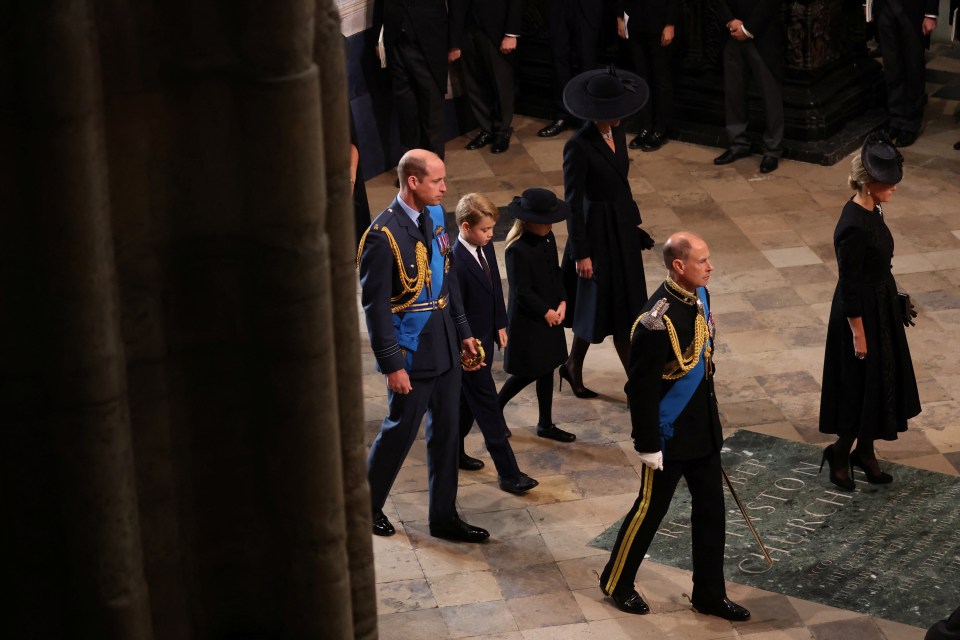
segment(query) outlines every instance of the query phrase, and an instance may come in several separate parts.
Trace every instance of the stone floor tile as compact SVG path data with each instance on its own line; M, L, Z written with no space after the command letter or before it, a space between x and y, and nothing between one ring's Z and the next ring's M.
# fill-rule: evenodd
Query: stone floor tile
M444 607L439 609L448 631L447 638L459 638L519 631L518 627L510 609L504 601L493 601ZM434 640L428 636L418 636L425 639Z
M376 578L378 582L382 583L425 578L417 556L413 549L399 549L387 551L380 551L375 548L374 558Z
M493 574L499 584L505 599L510 600L543 594L559 592L566 589L566 583L554 559L550 558L548 562L541 564L531 564L519 566L508 566L502 564L493 570Z
M481 546L482 551L488 565L495 569L509 569L549 563L553 561L553 557L542 537L539 533L515 538L493 538Z
M786 248L779 248L764 250L762 252L769 262L774 266L779 268L821 264L822 262L821 258L805 246L794 246Z
M568 527L562 530L552 530L542 534L544 540L556 561L566 560L575 558L601 556L606 557L607 551L590 546L589 543L604 532L605 526L599 525L585 525Z
M383 614L433 608L437 606L426 578L411 580L401 580L390 582L379 582L377 585L378 611Z
M503 599L503 595L492 572L488 571L474 571L476 572L448 574L435 577L428 581L431 591L438 606L442 607L491 601L499 601Z
M570 591L563 590L557 592L541 594L507 600L506 603L512 613L518 627L522 630L529 630L585 622L585 619Z
M416 549L416 553L425 574L428 578L457 573L464 573L487 570L490 566L484 554L484 550L491 542L476 544L460 543L432 538L422 544Z
M856 618L840 620L818 624L811 624L806 626L815 640L849 640L853 638L860 640L888 640L876 624L874 619L865 616L861 616ZM922 638L922 635L917 638Z
M449 637L447 627L438 608L427 609L396 613L381 613L378 617L378 634L380 640L406 640L421 639L426 640L445 639Z

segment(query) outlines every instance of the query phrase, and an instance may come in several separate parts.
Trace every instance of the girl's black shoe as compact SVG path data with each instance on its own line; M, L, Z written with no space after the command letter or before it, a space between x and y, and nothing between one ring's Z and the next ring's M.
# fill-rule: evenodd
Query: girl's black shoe
M834 462L834 445L829 445L824 449L821 463L819 471L822 472L824 463L828 463L830 481L836 486L844 490L849 491L855 490L855 483L850 476L843 478L838 476L836 466ZM848 467L847 472L853 474Z
M875 475L870 468L864 463L855 449L850 455L851 474L854 466L860 468L866 476L869 483L874 484L887 484L893 481L892 475L879 470L879 464L876 465L878 470Z
M574 385L572 377L565 364L561 364L558 370L560 379L559 390L562 390L562 384L563 380L566 380L574 394L578 398L595 398L600 395L582 385L578 387Z

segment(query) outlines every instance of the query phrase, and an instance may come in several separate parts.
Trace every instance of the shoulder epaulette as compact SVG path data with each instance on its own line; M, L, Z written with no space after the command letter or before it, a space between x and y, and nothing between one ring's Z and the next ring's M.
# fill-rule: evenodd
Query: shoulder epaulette
M632 340L635 332L638 325L642 325L648 330L652 331L657 330L665 330L664 317L670 305L666 298L662 298L656 302L650 310L641 314L634 323L630 333L630 339Z

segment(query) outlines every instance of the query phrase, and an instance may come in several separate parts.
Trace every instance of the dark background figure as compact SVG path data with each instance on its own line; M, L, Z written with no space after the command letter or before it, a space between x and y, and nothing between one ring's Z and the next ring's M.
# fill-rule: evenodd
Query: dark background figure
M467 149L476 150L492 143L491 151L496 154L508 150L512 131L512 120L514 111L515 83L514 77L515 51L522 24L523 0L451 0L449 5L451 26L451 57L456 58L461 48L466 78L468 96L472 111L480 127L480 133L467 145Z
M641 251L653 247L653 240L639 226L642 221L628 179L630 165L625 134L620 120L640 110L648 99L648 89L643 79L633 73L611 69L584 72L570 81L564 91L564 99L570 113L584 120L584 125L565 143L563 163L565 198L569 205L567 242L562 265L568 301L567 326L573 329L574 336L569 359L559 370L560 376L568 381L577 398L591 398L597 395L582 384L583 361L591 343L596 344L611 336L625 371L628 364L630 327L648 298Z
M555 120L537 132L539 137L552 137L578 124L566 110L562 98L563 90L574 74L576 69L581 72L594 69L597 65L602 11L601 3L596 0L548 0L548 22L553 71L554 89L556 98L555 109ZM579 65L574 66L574 56Z
M356 242L358 247L364 232L369 226L371 221L369 205L364 180L360 163L358 144L353 118L351 113L350 122L351 143L350 156L350 178L353 191L354 215Z
M449 43L447 6L445 0L375 0L372 21L373 34L378 34L382 26L387 67L390 74L392 91L399 120L400 141L405 149L421 148L433 151L442 159L444 155L444 97L447 86Z
M880 470L874 449L874 440L897 440L899 432L907 431L907 420L921 413L918 391L904 326L908 319L900 306L897 284L891 270L895 241L884 220L881 205L891 199L902 176L902 157L892 143L873 135L864 144L861 153L852 159L849 185L857 192L844 206L834 234L834 243L839 271L839 279L833 298L828 324L825 350L819 427L820 433L837 434L838 440L824 449L823 461L829 463L830 481L843 490L855 490L852 467L863 469L869 483L886 484L894 479ZM856 450L850 453L855 440Z
M939 0L874 0L872 5L878 40L882 53L889 117L889 131L891 139L901 148L915 143L922 125L923 111L926 100L925 51L929 46L929 34L935 29L939 7Z
M432 536L479 543L489 537L488 531L467 524L456 513L458 432L457 424L461 379L460 348L476 355L473 337L464 313L455 270L449 269L449 243L439 216L433 217L427 207L438 207L446 189L444 163L432 153L415 148L402 156L398 168L402 188L396 199L371 223L358 252L361 299L377 369L386 376L388 412L368 454L368 473L375 535L390 536L396 532L383 510L388 494L416 437L425 413L429 483L429 529ZM425 281L427 268L434 273L432 287Z
M669 277L653 294L636 321L631 341L628 379L625 389L631 416L633 444L643 464L639 494L624 519L610 557L600 576L600 589L624 612L643 615L651 611L634 586L637 571L668 509L680 479L684 478L691 497L693 577L692 605L701 613L736 621L748 620L749 611L727 599L723 570L725 537L725 514L721 460L722 434L714 385L712 360L714 328L706 287L713 269L707 244L700 237L688 232L677 232L664 243L663 254Z
M762 137L763 155L760 165L761 174L776 170L783 152L784 118L782 91L785 37L781 14L782 0L715 0L718 15L730 33L723 50L726 132L729 145L727 150L713 161L719 166L750 155L751 144L747 132L749 121L747 83L750 77L757 84L764 103L765 127Z
M618 35L625 40L636 73L646 80L652 97L639 113L640 131L629 144L630 149L640 149L648 152L657 150L665 143L673 104L673 75L671 67L675 29L680 17L680 0L618 0Z

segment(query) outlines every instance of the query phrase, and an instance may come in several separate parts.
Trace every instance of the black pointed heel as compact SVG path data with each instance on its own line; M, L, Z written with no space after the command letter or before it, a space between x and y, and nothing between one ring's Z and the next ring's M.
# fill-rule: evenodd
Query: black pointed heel
M852 478L852 473L848 469L848 473L851 473L851 477L846 478L842 478L837 475L834 462L834 445L829 445L824 449L819 471L821 473L825 462L828 464L829 474L829 479L831 483L840 488L847 491L851 491L855 490L855 483Z
M565 379L576 397L584 399L596 398L600 395L582 385L578 387L574 385L572 377L565 364L559 366L558 372L560 379L560 385L562 390L562 381Z
M893 476L880 470L876 475L864 464L857 451L853 451L850 455L851 475L853 467L857 467L861 469L866 476L869 483L874 484L890 484L893 480Z

